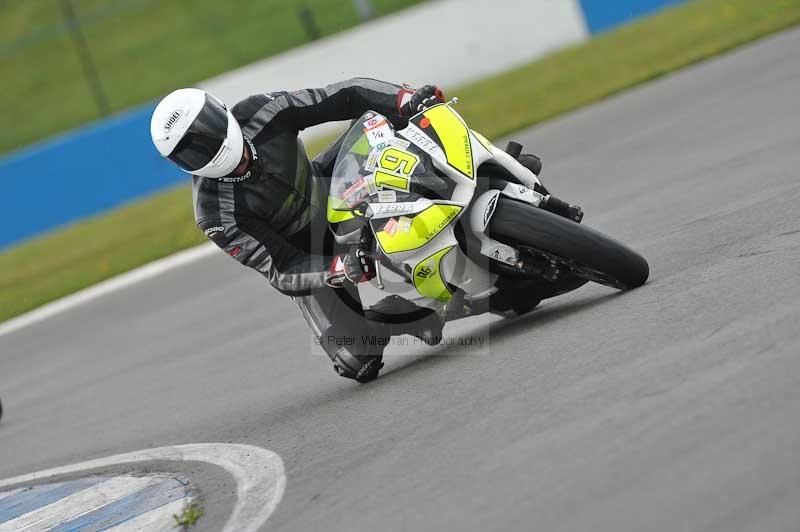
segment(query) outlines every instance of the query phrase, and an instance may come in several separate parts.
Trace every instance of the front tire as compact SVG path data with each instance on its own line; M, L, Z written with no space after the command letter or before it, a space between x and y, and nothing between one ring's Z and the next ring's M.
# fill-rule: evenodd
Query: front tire
M489 236L500 242L519 248L526 248L555 259L567 266L580 277L622 290L632 289L645 284L649 275L649 265L643 257L621 243L595 230L526 203L501 196L486 231Z

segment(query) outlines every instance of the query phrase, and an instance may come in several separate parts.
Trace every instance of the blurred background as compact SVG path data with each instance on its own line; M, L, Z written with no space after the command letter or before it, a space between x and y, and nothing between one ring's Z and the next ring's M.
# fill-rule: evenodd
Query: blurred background
M107 278L205 241L194 225L186 176L159 157L149 139L149 118L157 99L176 88L195 85L210 91L231 105L250 93L322 86L358 75L414 84L435 83L462 100L459 109L473 127L491 138L506 135L796 23L800 20L800 0L453 0L173 0L0 0L0 75L3 80L0 186L4 192L5 229L0 233L0 321ZM319 128L302 134L312 156L329 142L336 129Z
M0 73L2 80L0 154L0 395L5 410L0 428L0 479L89 459L171 444L214 442L255 445L283 456L287 489L268 525L270 530L405 530L798 531L800 520L800 432L795 422L800 408L799 180L800 156L800 0L0 0ZM321 86L357 75L440 85L470 126L503 148L511 138L544 160L543 181L555 195L585 208L585 225L612 236L645 256L652 269L647 285L623 294L592 284L544 304L529 316L508 320L490 314L447 324L447 340L480 340L480 345L391 345L379 381L362 387L338 378L293 302L209 243L194 222L189 177L160 158L150 141L149 122L156 99L179 86L200 85L232 105L245 94ZM0 497L0 531L47 516L85 499L79 493L57 502L38 488ZM197 486L206 516L196 530L212 529L236 487L208 468L189 462L174 472ZM138 497L104 497L104 504L140 509L155 500L143 490ZM332 129L302 132L312 155L331 140ZM80 502L78 520L107 519L106 509L91 510ZM166 472L161 460L146 471Z
M0 138L0 153L6 153L38 140L149 101L180 86L185 86L354 26L361 22L419 3L423 0L273 0L220 2L211 0L175 1L147 0L3 0L0 4L0 76L4 81L3 117L6 124L14 124Z

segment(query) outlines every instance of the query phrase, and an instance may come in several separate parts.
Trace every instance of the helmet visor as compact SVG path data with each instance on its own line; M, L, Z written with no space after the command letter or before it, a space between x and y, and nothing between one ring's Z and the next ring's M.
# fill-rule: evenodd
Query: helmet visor
M185 170L190 172L198 170L206 166L216 156L224 142L227 134L228 124L227 112L223 104L207 94L203 107L179 143L168 157L172 161Z

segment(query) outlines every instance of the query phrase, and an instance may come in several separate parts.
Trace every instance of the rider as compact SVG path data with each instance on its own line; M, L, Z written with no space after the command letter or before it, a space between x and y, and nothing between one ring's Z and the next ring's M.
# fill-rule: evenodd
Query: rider
M363 382L375 378L382 364L383 349L392 335L412 334L432 343L441 339L442 323L436 313L393 295L364 311L355 285L374 276L374 264L355 248L337 254L326 222L326 202L332 170L343 137L310 163L297 133L305 128L330 121L355 120L371 109L386 116L397 129L403 128L410 116L445 100L440 88L429 84L418 90L370 79L353 79L318 89L254 94L229 109L213 95L195 88L174 90L157 105L151 120L151 137L159 153L193 176L194 217L205 235L237 261L262 273L277 290L294 298L340 375Z

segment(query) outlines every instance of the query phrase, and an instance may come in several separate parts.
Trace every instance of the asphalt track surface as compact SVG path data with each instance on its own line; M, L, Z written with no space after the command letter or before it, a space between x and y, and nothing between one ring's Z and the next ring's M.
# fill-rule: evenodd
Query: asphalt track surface
M546 159L545 181L556 194L583 205L587 223L628 243L651 261L651 282L624 295L595 285L547 303L527 318L505 322L489 315L453 324L446 335L485 337L484 349L391 347L383 376L375 383L360 386L334 376L292 303L221 254L108 296L40 324L0 338L0 392L6 412L0 427L0 478L144 447L210 441L250 443L279 452L286 466L287 490L267 528L279 530L568 530L797 531L800 518L800 196L800 32L792 30L516 136Z

